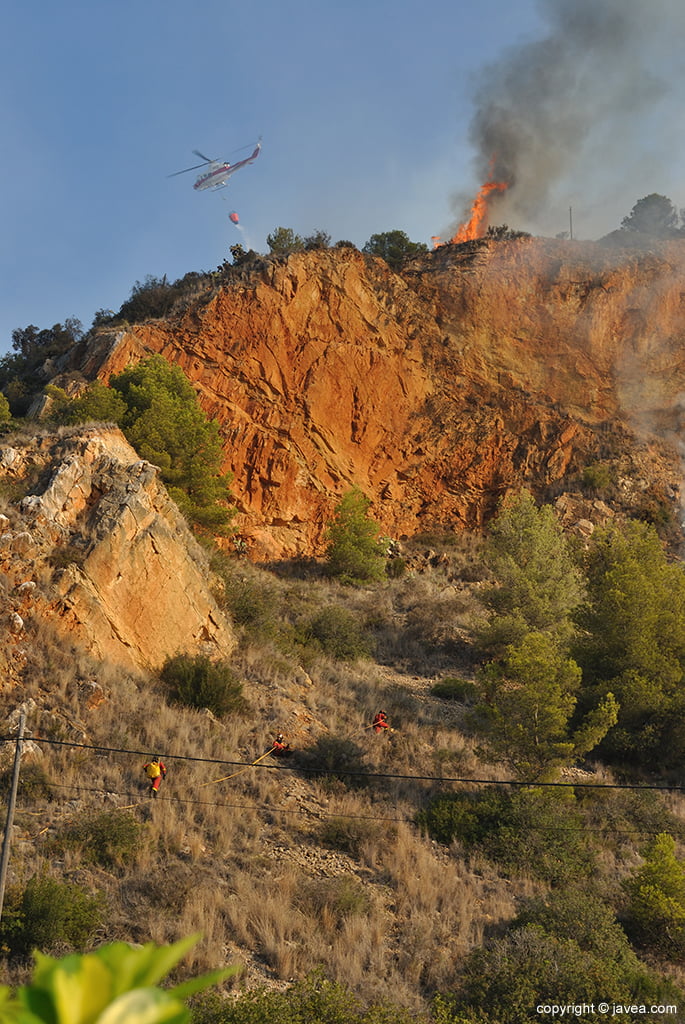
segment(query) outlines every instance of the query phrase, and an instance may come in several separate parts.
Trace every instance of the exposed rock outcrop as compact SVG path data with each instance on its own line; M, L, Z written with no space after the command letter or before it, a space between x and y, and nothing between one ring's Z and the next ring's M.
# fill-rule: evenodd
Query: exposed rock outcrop
M97 658L131 668L158 668L168 656L181 652L205 652L211 656L228 655L234 646L232 631L211 594L206 560L160 481L155 466L140 460L118 429L91 429L37 437L0 449L0 481L30 491L12 508L13 520L5 523L0 541L0 567L10 585L6 603L10 636L19 642L30 620L46 617L71 640Z
M176 317L96 336L80 358L79 369L105 380L132 361L157 352L181 366L196 386L205 411L220 422L240 516L237 522L258 555L275 556L320 550L324 526L339 495L355 483L373 500L373 513L390 535L401 536L438 523L477 527L492 513L501 494L525 484L542 497L567 489L585 464L598 458L622 460L621 473L654 482L677 503L681 467L672 443L680 428L680 396L685 388L685 321L682 316L685 243L666 244L656 251L608 250L597 244L524 239L445 247L414 262L399 276L381 261L347 248L298 254L286 260L261 261L250 274L242 271Z

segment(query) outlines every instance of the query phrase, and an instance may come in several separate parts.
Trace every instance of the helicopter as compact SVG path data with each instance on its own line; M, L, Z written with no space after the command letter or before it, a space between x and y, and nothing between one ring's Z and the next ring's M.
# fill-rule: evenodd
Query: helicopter
M249 157L234 164L208 158L198 150L193 150L194 154L202 159L202 163L174 173L167 177L173 177L206 166L206 171L199 175L193 186L196 191L208 189L217 190L225 186L229 177L238 170L256 160L261 150L261 137L254 150Z

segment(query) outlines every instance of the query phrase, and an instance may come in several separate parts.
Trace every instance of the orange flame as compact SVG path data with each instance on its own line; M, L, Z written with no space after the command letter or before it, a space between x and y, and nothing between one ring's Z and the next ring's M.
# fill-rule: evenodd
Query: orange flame
M470 217L468 221L460 226L457 232L451 240L452 243L459 243L479 238L484 234L487 229L489 221L489 205L494 194L506 191L508 184L504 182L487 181L481 186L471 208Z

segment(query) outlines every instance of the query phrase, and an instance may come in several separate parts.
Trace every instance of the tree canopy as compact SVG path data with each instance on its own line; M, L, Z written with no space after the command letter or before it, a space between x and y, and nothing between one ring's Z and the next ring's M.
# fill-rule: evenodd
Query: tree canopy
M555 767L570 763L592 750L616 721L618 708L612 695L608 693L599 706L589 712L577 730L571 730L570 721L575 708L582 673L576 662L565 654L551 637L539 632L529 632L518 644L509 646L503 659L489 664L480 672L480 682L484 700L474 711L474 719L492 754L509 765L523 778L539 778Z
M292 253L302 251L305 247L305 240L291 228L281 227L277 228L267 236L266 240L271 254L278 255L288 255Z
M496 647L498 639L504 642L515 642L529 630L542 631L563 639L568 637L573 629L571 614L581 601L583 593L582 574L575 563L572 552L550 505L537 506L530 492L523 491L517 495L509 496L501 505L497 516L491 525L486 545L486 560L495 578L495 583L484 595L485 602L496 615L484 632L484 644Z
M685 751L685 736L680 725L685 707L681 684L685 673L685 570L682 563L670 563L653 526L632 520L623 526L611 525L595 530L586 561L588 596L576 616L581 632L574 646L574 655L581 665L589 692L615 692L621 706L617 728L608 735L606 752L618 757L651 763L656 755L662 764L677 761Z
M425 243L412 242L404 231L398 229L372 235L362 248L362 252L380 257L385 260L392 269L399 270L407 259L429 250Z
M127 410L126 403L118 391L96 380L90 383L84 393L76 399L70 399L65 391L53 385L48 385L44 392L54 400L56 416L62 422L75 424L92 421L122 423Z
M326 535L328 543L326 555L328 572L346 582L359 582L377 580L383 576L385 564L386 546L379 538L380 527L367 516L371 501L357 488L353 488L344 495L336 507L327 528Z
M215 420L209 421L199 405L196 394L188 379L178 366L173 366L160 356L153 356L111 378L110 385L122 398L126 406L122 426L128 440L142 457L159 466L171 496L192 522L216 532L226 532L232 513L224 503L230 498L228 476L221 473L223 454L218 424Z
M208 420L200 406L194 389L180 367L171 365L161 356L155 355L111 378L109 388L98 381L92 382L80 398L70 399L60 388L47 389L56 402L58 417L65 422L111 421L120 425L129 441L141 457L158 466L170 495L191 523L217 533L227 533L234 510L226 504L231 498L229 487L230 475L221 473L223 450L217 422Z
M584 578L551 506L537 506L530 492L524 491L503 501L491 526L484 555L495 579L482 598L493 614L480 632L480 649L494 659L480 669L478 676L481 699L471 719L492 754L506 762L522 777L537 778L590 752L617 721L618 705L608 688L585 703L583 716L575 714L583 675L568 647L576 629L573 617L584 595Z
M685 948L685 864L677 858L675 840L665 832L654 837L647 846L644 863L626 882L624 886L629 896L628 917L628 926L637 941L662 951L665 955L681 961Z
M42 370L48 360L53 360L64 354L83 338L83 329L80 321L72 317L49 328L40 329L34 325L15 329L12 333L12 352L0 358L0 388L9 402L12 414L18 416L25 415L34 393L41 389L50 373Z
M680 233L679 226L680 219L677 209L668 197L657 193L653 193L637 201L628 216L624 217L621 223L621 229L625 231L639 232L657 238L673 237Z

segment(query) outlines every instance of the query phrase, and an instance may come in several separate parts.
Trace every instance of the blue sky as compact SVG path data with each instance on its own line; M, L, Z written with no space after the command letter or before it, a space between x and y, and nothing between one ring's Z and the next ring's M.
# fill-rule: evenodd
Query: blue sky
M509 49L545 35L544 8L565 0L542 0L543 14L533 0L493 0L488 4L451 0L348 0L344 5L323 0L221 0L61 0L8 0L0 43L0 123L4 143L0 179L2 240L0 275L0 352L9 349L12 329L32 323L44 328L73 314L89 327L96 309L120 307L137 279L216 268L237 240L266 253L266 235L280 224L305 235L320 228L361 245L374 233L400 227L416 242L447 231L455 221L455 195L470 195L478 185L468 129L473 110L473 78ZM677 179L653 180L654 165L642 154L645 181L607 179L593 197L592 238L614 227L642 194L665 190L678 202ZM238 172L224 192L193 192L193 174L168 179L167 174L196 162L192 149L235 162L261 135L264 150L256 163ZM560 189L542 227L550 233L565 228L569 195ZM227 219L232 209L239 211L243 235ZM582 232L582 209L575 216Z

